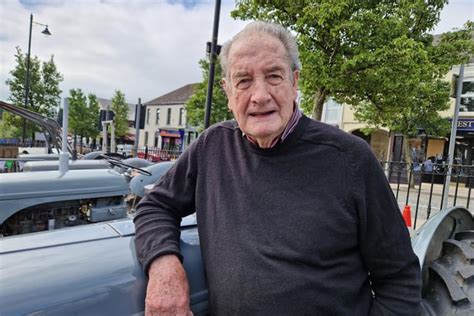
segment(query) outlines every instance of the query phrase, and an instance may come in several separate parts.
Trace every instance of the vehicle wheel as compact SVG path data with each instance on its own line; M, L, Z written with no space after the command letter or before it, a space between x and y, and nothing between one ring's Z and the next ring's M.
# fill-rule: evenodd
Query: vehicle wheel
M454 239L448 239L443 242L441 257L431 263L428 270L428 282L424 288L421 315L474 315L474 230L458 232L454 235Z

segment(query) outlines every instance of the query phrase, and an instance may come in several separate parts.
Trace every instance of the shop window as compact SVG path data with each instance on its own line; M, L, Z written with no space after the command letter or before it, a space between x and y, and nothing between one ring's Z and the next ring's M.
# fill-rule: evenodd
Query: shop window
M460 102L460 106L459 111L462 112L474 112L474 81L464 81L463 84L461 97Z
M342 105L338 103L332 99L329 99L328 101L324 103L322 117L322 121L328 124L339 126L340 121L341 119L342 109Z

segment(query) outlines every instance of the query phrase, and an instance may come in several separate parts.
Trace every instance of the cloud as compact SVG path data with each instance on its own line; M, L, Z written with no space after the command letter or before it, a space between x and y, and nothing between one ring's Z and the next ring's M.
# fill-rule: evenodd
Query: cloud
M15 65L14 56L16 46L27 52L30 13L34 14L34 21L49 25L52 36L44 37L41 33L44 27L33 25L31 53L46 61L53 54L59 70L65 77L60 87L63 91L63 97L67 97L69 89L80 88L87 93L93 93L102 98L111 98L115 90L119 89L125 93L128 102L136 103L139 97L145 102L189 83L202 81L202 73L197 61L205 56L205 43L211 40L215 4L213 0L58 0L3 0L0 9L0 100L7 100L9 92L5 82ZM443 32L455 27L461 27L464 22L469 19L473 20L473 5L471 0L452 1L443 11L440 24L434 31ZM221 44L242 28L246 22L232 20L230 14L235 2L228 0L222 2L218 39Z
M188 83L202 81L202 73L197 61L205 56L205 43L211 40L214 11L214 1L100 1L83 1L8 1L3 7L0 16L0 66L1 70L0 99L5 100L9 97L8 87L4 84L9 72L15 67L14 54L17 45L26 53L30 11L34 16L34 21L49 25L49 29L52 35L46 38L41 34L43 28L37 25L33 25L31 53L45 60L53 54L59 70L64 76L64 81L60 86L63 91L63 97L67 96L69 89L80 88L87 93L95 93L98 97L111 98L115 90L119 89L124 92L128 101L134 103L141 97L143 103ZM229 12L234 6L228 0L222 3L219 39L225 40L242 28L245 22L231 20Z
M446 5L440 15L440 21L434 30L433 34L438 34L446 32L451 31L455 28L461 29L465 23L469 20L474 22L474 1L470 0L451 0L448 5Z

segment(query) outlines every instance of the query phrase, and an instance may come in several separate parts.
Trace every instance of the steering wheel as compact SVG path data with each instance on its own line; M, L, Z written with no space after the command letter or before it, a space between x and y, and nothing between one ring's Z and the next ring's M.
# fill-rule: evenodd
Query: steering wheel
M144 169L127 164L122 161L112 157L104 155L101 155L105 161L106 160L110 165L115 166L126 169L126 170L130 169L134 170L143 175L148 176L152 176L152 173Z

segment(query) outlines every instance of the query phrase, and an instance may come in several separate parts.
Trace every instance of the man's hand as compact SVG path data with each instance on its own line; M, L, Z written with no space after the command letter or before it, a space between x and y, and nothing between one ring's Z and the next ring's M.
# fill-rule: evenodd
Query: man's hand
M145 316L158 315L175 315L188 316L193 315L189 307L189 286L185 271L179 259L174 255L165 255L154 260L150 267L148 274L149 278L145 303Z

